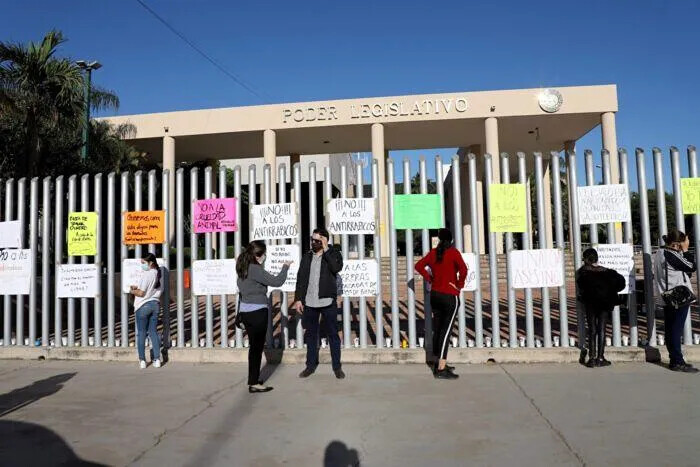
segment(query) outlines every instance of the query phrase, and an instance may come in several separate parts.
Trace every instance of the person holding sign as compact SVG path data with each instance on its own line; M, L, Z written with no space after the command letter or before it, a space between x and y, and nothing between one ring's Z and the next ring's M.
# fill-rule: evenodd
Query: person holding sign
M583 252L584 265L577 271L577 280L579 300L584 304L586 313L589 361L585 365L590 368L611 365L604 357L607 318L619 302L618 293L624 289L626 285L625 277L614 270L598 265L599 258L596 249L590 248Z
M137 346L140 368L145 369L147 365L145 359L145 341L147 332L152 344L153 366L158 369L161 365L160 358L160 340L157 332L158 316L160 307L161 285L161 272L154 254L148 253L142 258L141 265L143 272L138 285L130 285L130 293L135 296L134 305L138 333Z
M314 230L311 239L311 251L307 252L301 259L297 277L297 283L293 307L297 313L303 313L302 318L307 346L306 367L299 376L305 378L313 374L318 366L318 344L319 320L322 316L329 340L333 370L336 378L341 379L345 378L345 374L341 368L340 353L340 340L337 327L337 318L339 311L337 304L337 278L343 267L343 259L341 253L329 244L329 232L325 229L319 228Z
M252 241L239 256L236 263L237 283L240 296L240 302L238 310L241 322L245 327L249 338L248 365L248 384L250 393L262 393L272 391L272 387L264 385L260 378L261 361L266 339L266 335L268 324L268 287L279 287L285 282L291 262L284 262L281 271L274 277L263 268L266 258L266 244L261 241Z
M430 301L433 317L433 352L435 360L433 371L435 378L442 379L457 379L458 375L453 372L454 368L447 365L448 340L460 302L461 291L464 287L468 272L467 267L460 252L453 245L453 237L450 230L443 228L438 231L438 245L416 264L415 268L430 285Z

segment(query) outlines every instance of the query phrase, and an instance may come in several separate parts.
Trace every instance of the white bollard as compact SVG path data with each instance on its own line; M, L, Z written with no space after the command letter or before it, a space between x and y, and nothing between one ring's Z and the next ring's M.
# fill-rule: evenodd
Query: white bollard
M526 338L524 336L520 336L519 339L519 346L521 347L525 347L526 343Z
M700 334L695 333L693 337L693 343L696 345L700 345Z
M475 347L475 341L472 339L468 339L467 343L468 347L473 348L471 347Z
M612 345L612 341L610 337L606 337L605 342L606 342L606 346L610 346Z
M296 343L295 339L290 339L289 342L289 347L290 349L294 349L296 347Z
M452 347L455 348L458 346L458 338L456 337L452 337L451 339Z
M419 347L422 348L424 347L424 337L419 337L418 339L419 343Z
M392 346L392 339L388 337L385 340L386 346L387 348L391 348Z
M355 337L353 340L353 344L355 348L359 348L360 341L358 337Z
M559 347L560 343L560 341L559 336L554 336L553 339L553 344L555 347Z
M576 345L576 339L573 337L569 337L569 343L570 347L575 347Z
M658 334L657 337L657 341L659 346L664 346L665 344L665 340L664 335L660 334Z
M491 347L492 341L491 342L491 337L486 337L485 340L485 346L487 347Z
M249 346L249 339L246 337L244 340L243 345L244 343L244 348L248 348Z
M203 338L201 338L199 342L199 346L201 347L205 347L206 343L206 340Z
M236 344L235 339L230 339L229 342L229 347L234 348ZM173 341L173 347L175 347L175 341Z
M629 344L629 336L625 335L623 335L622 338L622 345L624 346L628 346Z

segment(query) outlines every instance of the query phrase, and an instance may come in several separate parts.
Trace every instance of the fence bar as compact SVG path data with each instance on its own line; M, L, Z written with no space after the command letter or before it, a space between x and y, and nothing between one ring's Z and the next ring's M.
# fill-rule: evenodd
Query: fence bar
M94 262L98 272L97 291L94 301L93 331L94 347L102 347L102 276L103 272L102 251L102 217L103 213L102 208L102 174L96 174L94 177L94 210L97 214L96 252Z
M517 308L515 290L512 286L512 273L510 261L510 256L514 246L513 234L510 232L505 233L506 253L506 278L507 290L508 312L509 346L513 348L518 346L517 323ZM510 165L508 153L502 152L500 158L500 165L501 183L506 184L510 184L510 175L509 171Z
M25 238L26 234L25 230L26 220L26 178L22 178L18 180L17 191L17 218L20 224L20 248L25 248L26 244ZM28 344L28 340L25 341L24 324L24 295L16 295L16 344L19 346Z
M297 206L297 224L299 225L298 234L296 241L299 247L301 254L302 250L302 237L303 233L301 228L302 224L301 189L301 164L298 162L293 165L293 175L294 201ZM295 317L296 321L296 345L299 349L303 349L304 337L302 321L300 313L296 313Z
M499 292L498 277L497 254L497 236L495 232L491 232L491 227L490 222L487 222L489 233L489 268L490 288L491 310L492 343L493 347L500 347ZM492 155L487 153L484 158L484 166L485 170L484 181L486 198L485 203L490 213L491 199L490 186L493 182L492 167Z
M134 179L134 199L135 211L141 211L143 208L142 202L143 192L143 172L139 170L140 171L135 172ZM136 244L134 250L136 259L140 259L144 256L142 252L143 248L141 244ZM136 341L138 334L138 328L136 325L135 313L134 316L134 335Z
M36 334L36 324L37 292L36 287L38 283L38 276L36 268L36 264L38 241L38 230L39 196L38 192L39 182L39 178L35 177L30 180L30 219L29 244L31 251L30 256L32 259L31 275L32 279L29 298L28 337L29 346L35 346L37 341ZM43 284L45 279L42 274L42 298L43 296ZM24 310L20 309L20 314L24 315ZM42 257L44 252L42 247Z
M537 226L539 249L544 249L547 247L546 242L545 214L545 203L551 203L551 199L546 201L544 198L543 186L544 178L542 163L542 155L539 151L534 153L535 165L535 182L537 209L538 222ZM543 339L544 347L552 347L551 328L551 318L549 292L549 288L545 287L541 289L541 301L543 320Z
M120 183L120 211L121 215L120 232L120 269L122 272L120 275L120 282L124 281L123 273L123 269L124 260L128 258L128 249L124 242L125 224L126 213L129 209L129 173L125 172L121 174ZM128 311L128 293L123 293L123 286L121 286L122 291L120 299L120 343L122 347L129 347Z
M184 252L184 169L181 168L176 170L176 198L175 202L176 228L176 256L177 278L176 294L177 306L177 347L185 347L184 301L184 273L185 267Z
M80 298L81 322L81 336L80 340L82 348L88 346L89 341L88 310L89 304L87 298ZM90 211L89 192L90 175L84 173L81 177L81 189L80 193L81 197L81 202L80 211L85 212ZM81 257L81 264L88 264L88 257L83 255Z
M109 172L107 179L107 316L108 324L107 345L112 348L115 344L115 251L115 218L116 214L115 207L115 172Z
M236 209L236 223L239 227L234 233L234 254L236 258L240 255L242 247L241 230L241 210L242 206L241 197L241 167L237 164L233 170L234 194ZM237 327L235 329L235 345L239 348L243 347L243 330ZM238 308L239 294L237 294L235 299L236 301L236 311Z
M63 226L64 212L63 205L65 200L64 185L64 180L63 176L56 177L55 194L54 250L54 268L57 275L59 265L63 262L64 230ZM62 301L55 293L54 300L54 345L57 347L63 347L62 337L63 333L62 314Z
M443 167L441 159L439 155L436 155L435 160L436 193L439 195L441 202L440 201L441 211L441 216L442 226L445 227L446 226L445 215L444 190L443 171ZM452 332L452 328L447 330L447 335L450 336ZM428 252L432 246L429 237ZM426 179L426 190L427 188L427 177ZM432 320L431 322L431 331L432 329ZM427 301L429 302L429 298Z
M148 210L151 211L156 209L156 172L154 168L148 172L148 184L147 188L148 192ZM156 254L156 244L148 244L148 253ZM166 226L168 222L166 219Z
M452 198L453 204L452 208L454 229L455 244L460 253L464 252L463 224L462 215L462 203L461 184L460 163L459 156L454 156L451 161L452 183ZM466 330L465 296L463 292L460 292L460 301L458 313L458 343L461 349L467 347ZM472 272L468 270L468 275Z
M579 220L579 214L577 192L578 185L577 176L576 153L574 149L567 151L567 172L571 213L572 236L573 242L572 246L574 259L574 267L577 271L581 266L581 234ZM576 304L578 331L578 342L580 350L585 348L585 330L584 319L580 303L577 300Z
M67 346L75 346L75 299L69 297L67 300ZM76 174L69 177L68 196L68 214L75 212L76 206L76 198L77 178ZM68 264L75 264L75 257L68 255Z
M4 337L3 342L6 347L12 344L12 317L11 308L12 300L10 295L4 295ZM5 221L9 221L13 220L14 180L10 179L6 181L5 189Z
M342 300L343 306L343 332L344 348L350 348L351 344L352 320L352 316L351 303L349 297L343 296ZM347 198L348 194L347 166L341 165L341 177L340 198ZM349 251L349 239L347 234L343 234L341 237L341 245L343 260L347 262Z
M206 307L205 310L206 347L209 348L213 348L213 296L209 294L205 298ZM209 166L204 169L204 199L212 199L212 168ZM209 260L213 259L212 254L212 233L205 233L205 259Z
M648 192L646 180L646 171L644 150L637 147L635 151L640 205L641 237L642 242L644 277L644 289L645 305L647 321L647 345L655 346L656 340L655 317L655 309L653 283L651 279L653 275L652 248L651 243L649 213L648 198Z
M377 284L377 296L375 302L376 345L379 349L384 347L384 316L383 312L384 308L383 298L382 275L382 262L381 235L379 229L375 229L373 241L374 245L374 256L377 262L378 271ZM380 183L378 172L378 160L374 159L372 162L371 177L372 175L372 197L374 202L379 199L382 186ZM400 348L400 341L392 339L392 344L394 348ZM380 217L383 206L379 205L378 211Z
M288 296L287 292L280 291L280 308L281 312L280 327L282 334L282 348L286 350L289 346L289 329ZM286 165L283 163L278 166L278 194L277 198L279 203L287 203L286 190L287 177L286 174ZM282 240L281 243L286 244L287 240Z
M223 349L229 346L228 330L228 299L227 295L220 295L220 328L221 340L220 344ZM220 166L219 171L219 183L218 194L219 198L227 198L227 168L224 166ZM227 232L219 232L219 242L218 246L219 250L219 259L227 259Z
M591 150L588 149L584 151L586 182L588 186L595 186L595 173L593 153ZM598 232L598 224L590 224L590 241L591 245L596 245L599 243Z
M471 235L472 250L474 254L476 267L475 276L476 288L474 293L475 347L483 347L483 323L482 300L480 270L481 256L480 251L479 233L480 229L478 212L477 189L476 157L472 152L467 155L468 161L468 175L469 181L468 186L470 194L470 213Z
M635 290L636 276L636 270L633 265L633 275L632 282L629 286L627 300L629 331L629 341L631 346L636 347L638 343L637 303ZM628 192L632 192L629 179L628 156L626 149L619 147L618 152L620 164L621 182L628 187ZM625 222L624 242L634 246L632 222Z
M564 283L558 290L559 302L560 340L560 347L569 347L568 330L568 313L567 298L566 275L567 271L566 262L566 248L564 232L561 183L560 174L560 156L558 151L553 151L550 153L551 161L552 184L553 188L552 193L554 201L554 212L555 234L557 247L560 251L563 259L562 264Z
M199 347L199 298L194 294L193 285L194 280L193 275L194 263L198 258L198 243L197 234L191 228L190 237L190 255L191 259L190 263L192 276L190 281L191 289L191 342L192 349ZM190 211L191 219L194 219L194 206L195 202L198 198L198 168L194 167L190 169Z
M397 236L393 221L394 213L395 180L394 163L392 158L388 157L386 161L387 166L386 171L388 190L388 215L387 217L389 233L390 251L390 279L391 301L392 341L397 343L398 347L401 338L400 334L398 276L398 263Z
M692 145L688 145L687 151L689 170L689 176L694 178L698 176L696 147ZM693 243L696 257L700 251L700 216L695 213L692 217L693 221L694 233ZM700 275L695 274L696 282L696 290L700 290ZM692 307L688 315L686 322L692 324ZM685 340L685 345L694 345L693 339Z
M360 348L367 348L367 306L365 297L361 297L358 299L359 305L359 320ZM356 189L355 198L364 198L364 183L362 162L355 165L356 171ZM365 236L361 234L356 236L357 240L358 256L360 260L365 260Z
M44 177L43 182L42 219L42 232L41 236L42 240L42 290L41 313L41 345L45 347L50 345L50 338L49 317L51 308L49 304L50 300L50 276L50 238L51 216L51 177ZM58 194L55 199L59 199Z
M432 351L432 337L433 333L432 324L432 314L430 300L430 293L427 286L427 281L423 280L423 294L424 298L423 302L424 312L424 325L425 347ZM424 156L420 156L419 161L419 168L420 190L421 194L428 194L427 179L426 160ZM422 239L422 256L425 257L429 252L431 248L431 243L428 229L422 229L421 233Z
M612 316L612 342L613 346L617 347L621 346L621 332L620 309L618 305L613 309ZM611 184L611 178L610 157L609 153L605 148L601 152L603 171L604 184ZM607 243L610 244L615 243L615 228L614 223L607 223Z
M666 193L664 185L665 183L663 169L663 155L660 148L655 147L652 149L655 177L655 182L657 201L656 206L657 210L658 228L658 246L663 246L663 237L668 233L667 226Z
M164 267L159 269L162 271L163 287L163 292L161 296L162 320L163 327L162 329L161 350L167 358L167 351L172 347L171 332L171 318L170 305L171 301L170 280L171 269L170 264L170 248L173 237L170 221L173 207L170 203L171 184L170 171L166 169L161 172L161 202L162 210L165 212L164 241L162 245L162 255L164 263Z
M408 321L408 332L409 348L416 348L416 322L415 299L414 246L414 238L412 229L405 230L406 270ZM407 157L403 159L403 194L411 194L411 184L410 161Z
M525 322L526 328L526 343L527 347L535 347L534 328L534 317L533 306L532 289L524 288L525 306L526 318ZM526 156L524 152L517 152L518 162L518 177L519 183L524 184L529 188L526 164ZM531 223L528 221L525 232L523 232L521 240L524 249L531 248ZM528 212L530 212L530 206L528 202Z

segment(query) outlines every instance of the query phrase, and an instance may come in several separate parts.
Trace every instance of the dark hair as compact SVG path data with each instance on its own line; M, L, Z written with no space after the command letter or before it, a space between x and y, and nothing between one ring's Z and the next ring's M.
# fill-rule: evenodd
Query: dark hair
M680 243L685 241L687 237L685 233L681 231L675 229L671 229L666 235L662 236L665 245L668 246L675 243Z
M324 228L317 228L313 230L312 234L317 234L321 236L327 238L325 239L330 239L330 236L328 231Z
M236 271L239 278L244 279L247 277L248 269L250 264L256 264L258 259L266 253L266 244L262 241L256 240L249 243L243 252L239 256L236 262Z
M148 263L150 268L157 270L157 276L156 281L154 286L159 289L161 286L161 271L158 265L156 256L152 253L147 253L141 258Z
M598 262L599 258L597 251L593 248L587 248L583 253L583 259L584 263L588 265L592 265Z
M453 236L450 230L445 228L439 229L438 236L439 242L436 248L437 263L441 263L443 259L445 251L452 246L453 240Z

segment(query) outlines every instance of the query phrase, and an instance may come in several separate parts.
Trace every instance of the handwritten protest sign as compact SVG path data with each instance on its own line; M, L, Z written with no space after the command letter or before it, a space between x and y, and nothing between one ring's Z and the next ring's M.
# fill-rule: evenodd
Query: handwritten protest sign
M337 198L328 201L327 210L329 216L328 227L329 232L333 234L374 234L376 230L375 200L372 198Z
M613 269L625 277L626 282L625 289L620 292L620 294L626 294L635 289L634 255L633 246L630 244L601 244L596 246L599 258L599 265Z
M683 213L686 214L700 214L700 178L681 178L681 189Z
M56 296L59 298L93 298L97 295L98 281L99 280L98 267L94 264L63 264L58 266L56 277Z
M194 216L193 214L193 227L195 233L233 232L238 230L238 226L236 220L236 198L211 198L213 199L195 200L193 203Z
M345 260L343 268L339 275L340 278L338 294L343 296L350 297L367 297L376 296L378 289L378 270L376 260Z
M251 240L264 240L294 238L298 237L299 227L297 223L297 207L296 203L285 203L281 204L270 204L256 205L251 207Z
M475 291L477 287L476 278L476 257L474 253L462 253L463 259L467 267L467 280L465 281L465 285L462 291Z
M270 274L277 275L281 271L284 262L288 261L292 262L288 271L286 282L281 287L275 288L269 288L270 291L275 290L280 290L286 292L294 292L296 288L297 275L300 259L299 245L269 245L267 248L267 258L265 264L265 268Z
M142 275L144 272L141 266L141 260L136 258L128 258L123 260L121 274L121 287L123 293L130 293L130 286L134 285L138 286ZM165 266L165 262L163 258L157 258L157 263L159 267Z
M579 223L583 225L603 223L624 222L629 222L631 218L629 193L627 185L621 184L615 185L599 185L578 187L577 191L579 211Z
M30 293L32 265L30 249L4 249L0 251L0 295L25 295Z
M512 288L529 288L560 287L564 282L561 250L556 249L539 249L535 250L513 250L510 254L510 266L512 269Z
M10 221L0 222L0 248L20 248L21 244L20 240L21 236L21 225L19 220L15 221Z
M124 244L129 245L163 243L165 238L165 211L134 211L124 213Z
M407 229L430 229L441 228L445 225L442 216L442 204L441 196L436 194L407 194L405 195L394 195L394 228L398 230Z
M93 256L97 254L97 212L73 212L68 214L67 242L68 246L68 256Z
M490 193L489 226L491 232L525 232L527 228L526 195L526 184L490 184Z
M192 293L195 295L223 295L234 294L238 292L237 285L237 275L235 267L236 259L219 259L217 260L199 260L193 262L192 271Z

